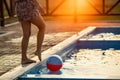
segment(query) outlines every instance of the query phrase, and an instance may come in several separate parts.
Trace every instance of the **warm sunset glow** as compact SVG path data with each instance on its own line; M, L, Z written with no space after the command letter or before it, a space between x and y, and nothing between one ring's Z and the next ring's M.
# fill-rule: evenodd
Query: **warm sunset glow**
M62 14L60 13L65 14L74 14L75 9L76 10L76 14L87 14L96 13L96 12L92 6L87 2L90 1L90 3L91 3L95 5L96 5L97 1L91 0L66 0L55 12L55 14ZM56 4L57 4L57 3L56 2ZM96 4L94 4L94 3L95 3Z
M87 0L67 0L68 5L72 7L70 8L74 11L75 8L77 10L77 14L86 13L90 13L92 10L92 6L91 8L90 4L88 4ZM70 12L69 8L67 11ZM74 4L75 4L75 5L74 6Z
M93 9L87 1L88 0L76 0L76 6L78 15L79 14L86 14L87 13L88 14L92 12L94 12Z
M86 6L87 4L86 0L76 0L76 3L78 7L81 6Z

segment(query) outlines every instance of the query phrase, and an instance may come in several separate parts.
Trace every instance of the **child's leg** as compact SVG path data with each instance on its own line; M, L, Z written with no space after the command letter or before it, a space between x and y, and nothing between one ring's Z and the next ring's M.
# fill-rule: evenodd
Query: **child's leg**
M44 37L45 27L45 23L42 17L43 16L36 16L38 17L34 17L31 21L33 24L37 26L39 31L38 30L37 39L37 47L36 54L37 54L40 61L41 61L41 48Z
M28 44L31 33L31 23L28 21L21 21L22 28L23 32L22 45L21 43L22 55L21 63L24 64L36 62L27 58L27 52Z

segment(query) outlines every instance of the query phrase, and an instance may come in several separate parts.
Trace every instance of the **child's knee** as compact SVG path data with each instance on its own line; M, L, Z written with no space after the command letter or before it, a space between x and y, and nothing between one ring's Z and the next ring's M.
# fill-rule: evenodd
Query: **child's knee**
M46 25L47 24L43 23L42 24L38 26L38 27L40 31L43 30L44 32Z

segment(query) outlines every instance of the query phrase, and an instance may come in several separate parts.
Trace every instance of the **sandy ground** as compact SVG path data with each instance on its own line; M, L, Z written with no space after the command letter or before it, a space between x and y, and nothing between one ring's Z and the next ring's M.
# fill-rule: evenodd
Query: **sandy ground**
M102 33L94 35L91 34L91 35L86 36L80 39L83 40L81 39L86 40L84 39L91 40L120 40L120 35L118 34L111 33L105 32L107 33Z
M63 65L63 68L61 70L64 76L68 76L72 75L72 77L83 77L98 78L96 77L101 78L116 78L120 79L120 50L117 50L113 48L110 48L106 50L98 49L79 49L77 53L76 51L70 58L66 59ZM109 33L98 33L100 34L90 35L89 35L83 38L83 39L92 40L120 40L120 36L119 34ZM81 39L82 41L82 38Z
M96 49L80 49L79 52L78 52L73 55L72 55L71 59L69 59L65 60L64 65L63 63L63 68L61 70L64 76L68 76L72 75L72 77L79 77L98 78L96 77L101 78L120 78L120 60L119 62L120 58L120 50L116 50L110 49L106 50Z
M43 51L55 45L69 37L74 34L84 29L89 26L120 26L120 24L118 22L106 21L94 21L96 20L92 21L83 21L81 20L75 23L73 22L75 21L69 20L71 21L67 20L57 20L57 22L55 18L53 18L49 20L46 20L46 29L44 42L42 47L42 51ZM1 75L6 72L19 65L20 65L21 54L20 45L21 40L22 32L20 25L21 24L15 24L17 25L13 25L9 27L1 28L0 31L15 31L15 33L11 35L5 36L1 38L0 39L0 75ZM32 26L32 34L31 36L29 45L28 50L28 55L29 57L33 57L34 56L33 53L35 51L36 45L36 39L35 37L37 32L37 28L33 25Z

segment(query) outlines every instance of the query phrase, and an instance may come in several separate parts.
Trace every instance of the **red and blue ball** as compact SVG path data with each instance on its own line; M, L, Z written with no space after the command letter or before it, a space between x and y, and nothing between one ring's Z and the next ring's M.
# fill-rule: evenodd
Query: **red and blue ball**
M63 64L62 58L58 55L54 55L50 56L47 60L46 63L47 68L51 71L59 71L61 68Z

